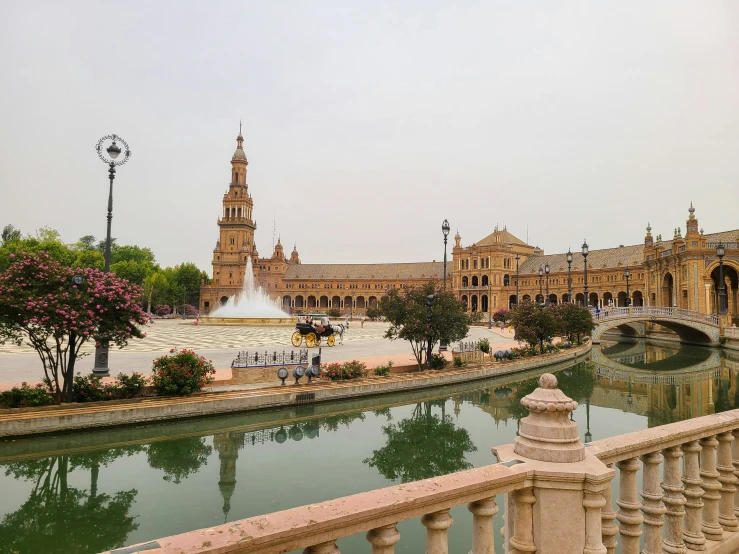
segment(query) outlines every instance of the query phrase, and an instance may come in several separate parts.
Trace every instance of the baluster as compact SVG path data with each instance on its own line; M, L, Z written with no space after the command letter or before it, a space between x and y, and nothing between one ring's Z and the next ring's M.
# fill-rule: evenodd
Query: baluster
M585 554L607 554L607 550L602 541L602 533L601 510L606 503L606 501L601 491L583 490L583 506L586 510L585 517L585 546L583 552ZM605 485L610 488L610 482Z
M620 489L619 498L616 503L620 507L616 518L620 524L619 529L621 537L622 549L622 554L639 554L639 540L642 533L641 525L643 521L643 517L640 512L642 505L638 500L638 494L636 478L636 473L640 466L636 458L630 458L616 464L620 472Z
M496 505L494 496L474 502L468 503L468 509L473 515L473 526L472 549L470 554L494 554L493 516L498 513L498 506Z
M448 554L448 535L447 530L453 523L453 519L449 513L449 509L447 509L424 515L421 520L422 524L427 528L426 537L426 554Z
M703 505L702 499L704 492L701 487L702 481L700 475L699 455L702 449L698 441L691 441L681 446L685 456L682 481L685 486L684 494L686 498L686 509L685 528L683 532L683 539L689 549L699 551L705 550L706 539L701 529L701 517Z
M511 548L508 554L522 554L533 553L537 550L533 540L533 505L536 501L532 488L526 488L517 490L512 493L515 504L514 516L513 535L508 541Z
M659 467L663 460L658 451L640 457L643 464L643 488L641 495L643 500L642 511L644 515L644 523L645 547L642 554L661 554L662 546L662 538L663 514L667 511L662 502L663 496L660 486L660 472Z
M614 554L616 548L618 544L615 537L618 533L618 527L614 522L616 515L613 506L611 483L609 483L604 490L605 505L601 512L602 527L603 543L606 548L607 554Z
M733 435L735 439L732 445L732 454L733 460L734 476L739 480L739 429L733 431ZM739 517L739 495L735 494L734 501L734 512L735 516Z
M394 545L400 540L400 534L396 527L396 524L392 524L369 530L366 535L367 540L372 544L372 554L394 554Z
M303 554L340 554L340 551L334 540L322 543L312 546L308 547L303 550Z
M666 506L666 532L663 544L664 551L673 554L685 554L687 550L683 538L683 518L686 512L683 507L686 503L680 472L680 459L684 454L678 445L664 450L663 454L665 458L663 490L665 491L664 502ZM659 473L658 468L656 477L659 482ZM660 538L662 533L660 528Z
M704 491L703 500L704 505L701 529L708 540L721 540L722 536L722 530L718 518L718 503L721 497L719 493L721 486L718 480L719 474L716 468L716 448L719 443L714 435L700 440L700 444L702 448L700 460L700 475L702 479L702 487Z
M718 435L717 469L719 473L718 481L721 483L719 507L719 522L723 529L728 532L734 532L739 531L739 522L734 513L734 507L737 479L734 475L733 471L731 443L735 440L731 432L726 432Z

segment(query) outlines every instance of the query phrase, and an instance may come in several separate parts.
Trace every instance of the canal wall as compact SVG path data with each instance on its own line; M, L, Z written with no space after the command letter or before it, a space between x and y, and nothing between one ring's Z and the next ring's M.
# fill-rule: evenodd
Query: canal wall
M588 358L592 345L588 343L572 349L514 361L492 362L475 367L392 375L388 377L371 377L355 381L316 381L311 384L280 386L257 389L198 394L189 397L145 398L128 401L121 401L10 410L0 410L0 437L15 437L105 427L140 424L144 423L292 406L306 406L317 403L419 390L452 385L500 376L518 374L544 368L548 371L556 371Z

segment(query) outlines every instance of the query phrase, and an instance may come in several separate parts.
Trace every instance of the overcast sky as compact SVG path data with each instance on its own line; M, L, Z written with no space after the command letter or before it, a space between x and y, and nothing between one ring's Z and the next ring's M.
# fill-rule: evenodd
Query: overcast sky
M10 223L29 233L44 225L58 229L67 243L87 234L105 238L108 172L93 150L99 137L116 132L127 140L134 154L115 180L113 234L121 242L151 247L162 265L191 261L208 270L218 232L216 222L230 177L230 161L242 114L260 256L271 254L273 220L288 254L296 241L303 263L425 261L444 257L440 226L445 217L468 245L488 235L497 223L551 253L578 248L585 236L593 249L642 242L647 221L668 239L677 225L684 228L691 200L705 232L739 228L736 187L739 180L739 1L464 2L420 1L126 2L4 1L0 21L0 226Z

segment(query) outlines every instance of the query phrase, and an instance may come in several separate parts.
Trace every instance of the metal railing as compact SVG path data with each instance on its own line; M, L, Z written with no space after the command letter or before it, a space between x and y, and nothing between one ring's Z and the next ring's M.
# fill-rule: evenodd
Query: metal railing
M258 351L239 351L236 358L231 362L231 368L236 368L259 367L298 364L307 364L309 360L308 348L302 348L298 351L293 350L280 352L276 351L270 352L266 351L262 352Z

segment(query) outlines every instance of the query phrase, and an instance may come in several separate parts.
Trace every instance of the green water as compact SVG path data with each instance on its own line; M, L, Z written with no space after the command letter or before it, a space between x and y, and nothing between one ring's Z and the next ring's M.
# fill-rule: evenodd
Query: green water
M287 409L0 442L0 553L92 553L310 503L493 463L490 447L514 441L518 420L526 415L518 400L537 386L535 373L424 391ZM612 343L593 353L595 362L574 366L557 373L562 390L583 405L573 414L585 442L739 406L738 361L717 350L694 347L658 347L637 343ZM471 516L463 506L451 511L456 522L450 530L451 551L468 552L471 546ZM418 519L400 523L401 541L396 546L397 552L415 552L422 548L425 530ZM338 541L343 553L367 552L370 547L361 535ZM496 533L501 524L502 509L495 521Z

